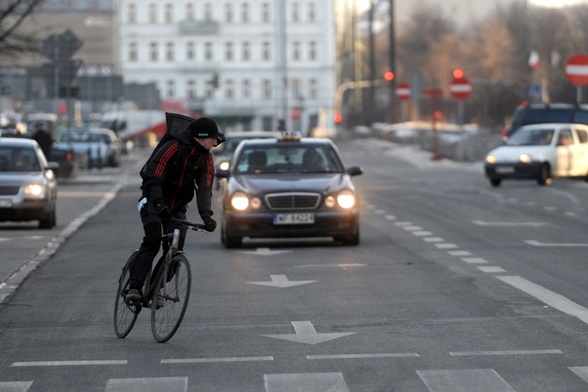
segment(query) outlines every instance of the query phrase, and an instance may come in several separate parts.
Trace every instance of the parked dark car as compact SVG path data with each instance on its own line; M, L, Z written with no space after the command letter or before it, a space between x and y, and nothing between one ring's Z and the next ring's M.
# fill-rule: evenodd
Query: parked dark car
M49 156L50 161L58 163L59 167L55 173L58 178L71 178L76 176L78 171L78 165L73 149L66 147L61 147L54 144L51 149L50 158Z
M0 221L26 221L39 220L39 228L53 228L56 224L57 183L54 171L58 169L58 163L47 161L39 146L35 141L25 138L11 138L1 137L0 142Z
M359 213L360 199L350 178L363 172L358 166L345 167L333 142L329 139L305 138L285 134L282 138L246 140L241 142L232 156L228 170L219 170L219 176L228 179L221 196L222 219L221 224L221 242L228 248L241 247L243 237L256 238L329 237L346 245L358 245L360 240Z
M588 104L582 104L549 103L533 104L523 103L516 108L511 119L510 126L503 131L503 140L511 136L521 127L525 125L555 123L575 123L588 125Z

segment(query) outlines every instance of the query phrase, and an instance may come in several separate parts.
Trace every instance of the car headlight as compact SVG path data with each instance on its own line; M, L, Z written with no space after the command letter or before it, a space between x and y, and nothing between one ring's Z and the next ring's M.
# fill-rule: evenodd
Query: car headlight
M231 197L230 201L231 205L235 210L242 211L246 210L249 206L249 198L245 193L241 192L235 192Z
M491 164L495 164L496 162L496 157L493 155L487 155L486 158L486 163Z
M28 184L24 189L24 195L35 198L39 198L40 199L44 198L46 193L46 187L40 184Z
M228 170L229 168L229 161L222 161L219 165L219 169L222 170Z
M528 154L521 154L519 157L519 161L523 163L528 163L532 162L532 157Z
M336 199L338 204L341 208L346 209L352 208L355 204L356 203L356 199L354 193L349 190L343 190L337 195Z

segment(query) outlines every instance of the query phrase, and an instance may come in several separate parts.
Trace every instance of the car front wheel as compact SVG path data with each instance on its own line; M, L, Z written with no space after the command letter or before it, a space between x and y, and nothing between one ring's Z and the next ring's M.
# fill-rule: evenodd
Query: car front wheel
M227 232L223 224L221 231L221 241L225 247L225 248L229 249L236 248L240 248L242 245L242 238L238 237L231 237L227 235Z
M552 181L549 164L545 163L541 166L540 170L539 175L537 179L537 183L540 185L550 185Z
M39 228L42 229L49 229L53 228L56 224L56 212L55 207L48 212L43 214L43 215L39 220Z
M490 180L490 184L494 187L499 187L501 184L501 179L497 178L491 178Z

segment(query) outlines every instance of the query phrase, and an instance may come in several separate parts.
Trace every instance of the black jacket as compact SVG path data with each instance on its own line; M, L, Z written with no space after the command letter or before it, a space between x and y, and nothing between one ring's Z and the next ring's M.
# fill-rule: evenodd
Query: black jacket
M212 197L212 186L214 178L214 165L211 153L195 141L190 134L190 130L175 130L172 139L167 141L156 150L141 170L141 176L143 180L141 188L143 195L149 203L157 204L163 202L167 205L171 212L186 211L186 206L194 197L194 192L196 191L198 210L202 217L212 215L211 201Z

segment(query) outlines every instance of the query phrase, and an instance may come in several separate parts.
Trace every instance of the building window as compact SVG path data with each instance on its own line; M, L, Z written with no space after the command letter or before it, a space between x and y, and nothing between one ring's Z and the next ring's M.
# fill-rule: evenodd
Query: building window
M231 80L226 80L223 85L224 85L224 95L226 100L233 100L235 95L234 86L234 82Z
M232 61L233 59L233 46L232 42L229 42L225 43L225 60L228 61Z
M248 23L249 21L249 6L247 3L243 3L241 7L241 22L244 23Z
M225 22L229 23L233 21L233 13L232 4L228 3L226 4L225 5Z
M300 80L296 78L292 78L290 81L291 90L294 97L299 97L300 95Z
M136 6L134 3L130 3L129 5L128 3L127 16L127 20L129 24L133 24L136 23L136 16L137 18L136 11Z
M309 88L308 95L309 99L317 99L318 97L318 84L316 79L311 79L309 82Z
M244 42L242 45L242 60L245 61L249 61L251 56L250 55L250 45L248 42Z
M207 21L211 21L212 19L212 7L210 3L206 3L204 6L204 19Z
M205 43L205 47L204 56L205 60L211 61L214 59L213 46L211 42L207 42Z
M316 20L316 10L315 3L309 3L308 6L307 10L308 12L307 17L308 15L308 21L311 22L315 22Z
M188 42L186 48L186 59L189 60L194 60L195 58L195 46L194 42Z
M271 49L270 42L266 42L268 41L262 43L262 60L265 61L271 61Z
M174 43L172 42L168 42L166 45L166 60L170 62L173 61L174 61Z
M166 97L169 98L174 98L176 95L176 90L175 81L173 80L168 80L166 83Z
M270 8L268 3L263 3L261 7L261 21L264 23L269 23L270 21Z
M131 42L129 45L128 55L128 59L130 62L134 62L138 61L137 44L136 42Z
M312 41L309 43L308 50L308 59L311 60L316 60L316 42Z
M291 8L291 22L295 23L299 22L299 4L297 3L292 3Z
M300 42L298 41L294 41L292 44L292 49L291 58L296 61L300 59Z
M196 82L193 80L188 80L187 85L187 96L189 99L193 99L196 98Z
M270 100L272 97L272 84L270 80L263 80L262 85L262 99L266 100Z
M152 42L151 44L150 42L150 60L154 62L158 61L158 45L156 42Z
M169 23L167 24L173 23L173 5L170 3L169 3L165 5L165 23Z
M242 85L242 97L245 98L251 98L251 82L248 80L243 80Z
M149 23L156 24L157 22L157 8L156 4L150 4L149 7Z
M194 11L194 7L192 3L188 3L187 5L186 3L185 15L186 13L186 19L191 21L195 19Z

